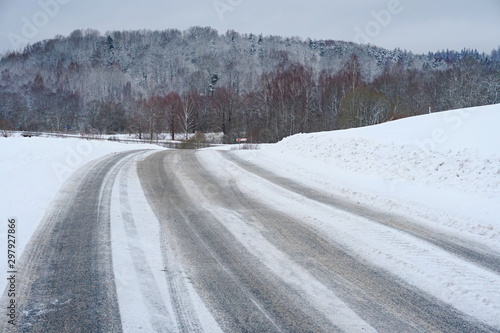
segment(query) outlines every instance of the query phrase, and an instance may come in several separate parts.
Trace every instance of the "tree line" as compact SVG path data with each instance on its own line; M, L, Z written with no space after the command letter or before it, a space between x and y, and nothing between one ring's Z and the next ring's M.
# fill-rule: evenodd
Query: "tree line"
M154 138L163 133L186 138L193 132L223 132L225 142L234 142L235 138L243 136L254 142L275 142L294 133L341 129L370 125L405 117L436 111L500 103L500 48L487 55L473 50L447 51L417 55L399 49L391 51L372 46L335 41L318 41L238 33L231 30L220 36L214 29L194 27L183 32L177 30L112 32L104 35L92 30L75 31L68 37L59 36L4 55L0 61L0 128L33 131L108 133L135 133L141 138Z

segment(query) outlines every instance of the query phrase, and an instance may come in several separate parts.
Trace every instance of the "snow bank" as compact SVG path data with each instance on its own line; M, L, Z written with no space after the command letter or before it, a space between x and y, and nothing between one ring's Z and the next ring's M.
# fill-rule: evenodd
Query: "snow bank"
M0 182L2 191L0 195L0 206L1 222L0 233L1 245L7 239L6 234L7 219L13 217L17 218L16 251L16 258L20 257L22 251L42 218L46 208L59 189L62 184L73 172L90 161L104 156L108 154L129 150L142 149L160 149L160 146L139 144L122 144L114 142L73 139L32 137L33 138L25 138L17 137L0 138ZM2 259L0 268L4 273L6 262Z
M350 199L388 211L409 216L436 229L462 236L469 236L476 241L488 241L492 247L500 249L500 207L498 199L500 195L500 131L496 128L500 122L500 105L496 105L449 111L408 118L368 127L338 131L293 135L274 145L267 145L255 152L236 152L243 158L310 186L318 187Z
M376 174L387 180L399 179L440 188L445 188L492 198L500 197L500 132L497 127L500 122L500 105L444 112L399 120L370 127L322 133L296 135L283 140L272 150L309 159L320 160L332 166L367 175Z

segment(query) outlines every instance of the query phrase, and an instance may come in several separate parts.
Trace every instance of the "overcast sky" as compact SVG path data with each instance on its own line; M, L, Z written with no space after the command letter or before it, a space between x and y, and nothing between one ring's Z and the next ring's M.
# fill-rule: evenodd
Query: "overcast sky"
M500 0L306 0L132 0L0 0L0 52L24 47L27 42L32 43L59 35L68 35L72 30L91 28L101 31L146 29L159 30L174 28L183 30L193 26L210 26L223 33L230 29L240 32L269 35L298 36L304 38L341 40L368 43L391 49L398 47L418 53L448 49L460 50L464 48L473 48L489 53L500 45Z

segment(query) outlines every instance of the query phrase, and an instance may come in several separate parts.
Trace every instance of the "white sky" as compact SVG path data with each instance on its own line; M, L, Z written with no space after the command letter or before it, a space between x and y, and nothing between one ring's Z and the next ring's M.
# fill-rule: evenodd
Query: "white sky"
M210 26L223 33L230 29L242 32L269 35L298 36L303 38L326 39L365 42L392 49L397 47L419 53L448 49L460 50L464 48L474 48L488 53L500 45L500 0L287 0L76 0L0 0L0 52L24 47L27 42L32 43L59 35L68 35L72 30L91 28L101 31L147 29L160 30L171 28L183 30L192 26ZM375 13L380 13L377 20Z

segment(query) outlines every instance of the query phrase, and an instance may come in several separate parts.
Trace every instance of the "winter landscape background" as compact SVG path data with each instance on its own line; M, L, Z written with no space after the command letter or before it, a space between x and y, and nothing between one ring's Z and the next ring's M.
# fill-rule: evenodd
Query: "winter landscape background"
M370 125L424 113L498 103L500 99L500 47L488 54L469 49L415 54L399 49L391 50L348 42L243 34L231 30L222 35L210 27L192 27L184 31L172 29L161 31L118 31L102 34L95 30L76 30L66 37L62 36L28 45L24 50L6 53L0 61L0 128L8 130L101 133L128 132L151 138L167 132L174 137L175 133L223 132L223 142L233 142L236 137L247 137L254 142L275 142L295 133L330 130Z

